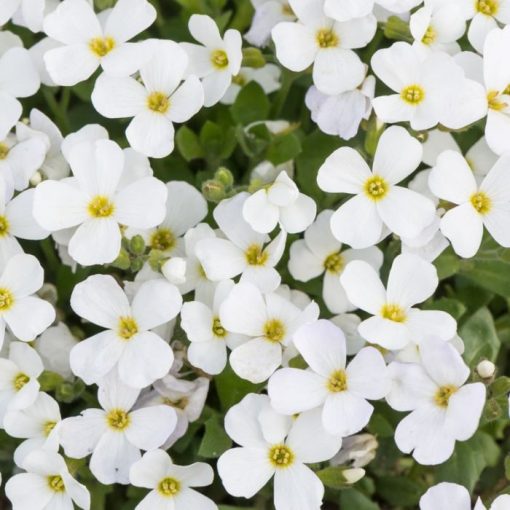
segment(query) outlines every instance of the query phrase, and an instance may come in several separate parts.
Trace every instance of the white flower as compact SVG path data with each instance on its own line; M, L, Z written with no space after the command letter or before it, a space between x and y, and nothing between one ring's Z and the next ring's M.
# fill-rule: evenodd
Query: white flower
M277 294L273 293L263 295L255 285L247 282L242 282L234 286L220 307L219 314L221 325L229 332L236 333L250 337L248 341L234 348L230 356L230 364L237 375L254 383L266 381L270 376L282 363L282 352L285 347L290 344L293 334L302 325L317 319L319 311L317 305L313 302L303 310Z
M349 300L356 306L372 315L361 323L358 329L361 335L369 342L377 344L387 349L396 350L404 348L411 342L421 345L424 338L429 335L434 335L446 341L452 338L456 332L456 322L447 312L431 310L418 310L412 306L424 301L433 294L438 285L437 269L430 263L414 255L401 253L393 262L388 279L387 289L385 289L376 271L365 261L354 261L348 264L340 278Z
M485 402L486 387L481 383L465 384L470 374L470 370L456 350L448 343L433 337L428 337L420 346L421 364L392 362L388 368L393 381L391 390L386 398L391 407L399 411L412 411L398 425L395 432L395 441L399 449L405 453L412 453L418 464L435 465L445 461L453 454L455 441L466 441L476 432Z
M0 26L5 24L8 20L12 18L13 23L29 28L33 32L38 32L42 30L43 21L45 16L58 5L58 0L5 0L0 7Z
M420 510L472 510L471 498L469 492L464 486L453 483L443 482L429 488L425 494L420 498ZM501 495L495 499L490 507L490 510L505 510L510 507L510 495ZM485 504L484 506L479 497L473 510L486 510Z
M191 487L203 487L211 484L214 477L213 469L207 464L199 462L188 466L179 466L174 464L168 454L162 450L158 449L144 454L142 458L132 465L130 471L130 482L133 486L146 488L151 490L136 507L135 510L167 510L171 508L177 510L217 510L216 504L210 499L196 491Z
M455 251L458 255L468 258L474 256L479 248L482 240L484 225L497 243L505 247L510 247L510 177L508 173L509 156L505 155L501 156L479 186L467 162L459 153L452 151L445 151L437 159L436 165L432 170L429 177L429 186L433 193L440 198L457 205L453 208L447 211L441 220L441 231L450 240Z
M45 54L44 58L47 69L54 82L59 85L71 86L89 78L100 65L108 73L115 76L127 76L139 69L142 51L137 44L127 42L152 24L156 18L156 9L146 0L119 0L108 14L104 21L99 19L90 3L85 0L64 0L54 11L45 18L43 26L45 34L62 44L60 48L51 49Z
M174 149L174 122L182 123L198 112L203 105L203 89L197 77L192 74L181 84L189 60L184 50L174 41L151 40L144 43L144 49L149 54L140 69L141 82L133 77L115 77L104 73L97 79L92 95L92 103L99 113L108 118L133 118L126 129L126 136L132 148L148 157L161 158L169 155Z
M93 275L75 286L71 298L71 306L75 313L89 321L107 329L79 343L71 351L70 362L73 372L88 384L96 383L117 366L120 380L125 384L134 388L142 388L151 384L168 373L174 360L172 349L162 338L150 330L173 319L181 309L182 299L176 287L163 279L151 280L141 284L130 304L126 295L111 275Z
M42 287L44 275L43 269L37 259L32 255L21 253L12 256L7 262L0 276L0 348L3 342L6 325L17 339L27 342L32 341L48 327L55 320L55 311L51 304L33 295Z
M259 233L252 229L242 216L243 205L249 194L243 192L218 204L213 213L214 219L226 238L208 238L198 241L195 248L195 253L208 279L214 281L220 281L241 275L241 281L251 282L266 292L274 291L280 283L281 278L275 267L282 256L285 248L286 234L283 230L271 241L267 235Z
M276 411L289 415L318 408L321 412L323 427L332 435L349 436L358 432L367 425L373 412L373 407L366 401L384 398L389 390L389 381L384 360L379 351L371 347L362 348L346 367L346 342L342 331L330 321L321 320L304 326L294 333L293 343L310 368L306 370L291 368L284 368L275 372L271 377L268 384L268 393L273 407Z
M44 368L41 360L36 351L26 344L19 342L12 342L9 346L9 359L0 358L0 425L2 425L7 411L14 409L26 409L36 401L40 386L37 379L42 373Z
M139 391L124 385L114 377L107 377L98 388L98 399L102 409L85 409L80 416L67 418L61 423L60 432L61 443L67 456L73 458L83 458L92 453L89 466L92 473L102 484L129 484L129 470L132 464L141 458L140 450L153 450L162 445L175 427L177 419L175 411L170 406L162 405L132 409L139 395Z
M44 450L37 450L28 455L24 462L23 468L28 472L15 475L7 481L5 489L6 494L13 506L13 510L59 510L64 508L69 509L74 508L73 502L79 509L90 510L90 495L86 487L78 482L72 477L62 456L57 453Z
M204 92L204 106L209 107L221 100L231 83L233 77L239 73L242 60L242 43L241 34L236 29L228 29L222 38L214 20L210 16L193 14L190 18L188 24L189 30L193 38L201 44L181 43L181 47L185 50L189 58L186 74L198 76L201 80Z
M483 89L478 83L466 77L462 68L447 54L441 51L423 52L404 42L396 42L389 48L378 50L372 58L371 63L375 75L395 93L378 97L373 100L373 106L377 115L383 122L392 123L408 121L414 130L422 130L434 127L438 122L452 129L458 129L478 120L485 115L487 103Z
M255 10L250 28L244 35L244 37L248 43L259 47L267 45L270 40L272 28L278 23L282 21L294 21L296 18L287 0L250 0Z
M3 424L6 432L12 437L26 439L16 449L14 453L14 460L17 466L22 467L26 456L36 449L43 449L57 452L59 444L58 429L58 425L61 420L59 405L50 395L40 392L35 400L29 407L22 409L12 409L8 410L4 418Z
M374 159L372 172L357 150L347 147L342 147L329 156L319 170L317 181L321 189L328 192L356 195L343 204L331 217L331 229L334 235L340 242L344 242L355 248L364 248L377 244L386 233L382 227L386 226L391 231L402 237L415 237L427 226L431 224L435 217L435 207L430 199L397 184L411 174L418 166L422 157L422 145L402 127L390 127L381 135Z
M298 22L281 22L273 28L272 35L276 48L276 56L282 65L293 71L303 71L313 64L313 80L316 87L325 94L333 95L355 89L363 82L366 72L365 66L353 50L367 45L372 39L376 30L376 19L372 14L345 22L338 22L324 15L323 8L324 0L290 0L289 4L297 16Z
M225 280L217 284L214 294L209 302L192 301L184 303L181 312L181 325L191 343L187 352L189 362L194 366L210 374L216 375L222 372L227 362L227 345L233 349L248 339L243 335L229 332L222 324L219 317L219 310L234 285L233 280Z
M375 78L369 75L363 82L360 87L353 90L349 90L337 95L327 95L322 93L314 86L310 87L305 97L306 106L310 109L312 120L317 123L320 130L327 134L339 136L347 141L352 138L358 133L359 125L363 119L368 119L372 110L372 100L374 96L375 88Z
M69 253L74 260L83 265L90 265L113 262L119 253L121 244L121 233L119 224L142 229L154 227L162 221L165 215L165 205L167 190L163 183L152 177L143 177L121 187L121 178L126 169L124 153L116 143L108 140L99 140L95 142L85 142L74 145L70 150L69 159L74 177L60 181L47 180L38 185L35 191L34 206L34 216L40 225L50 231L57 231L78 226L69 243Z
M346 21L371 14L375 6L374 4L378 4L383 7L393 12L400 13L407 12L417 5L421 3L421 0L325 0L324 7L325 14L340 21Z
M288 233L295 233L302 232L313 222L316 212L316 205L313 199L299 192L298 187L285 171L282 171L271 185L257 191L245 200L242 209L243 217L257 233L269 233L279 224L282 229Z
M269 398L265 395L248 394L239 404L232 407L225 416L225 429L230 437L240 446L227 451L218 460L218 472L228 493L237 497L252 498L274 475L274 505L276 510L319 510L322 503L324 488L318 477L305 464L325 461L333 457L338 451L341 445L341 437L333 436L322 430L320 414L312 412L302 414L294 420L290 417L278 414L270 407Z
M361 250L346 249L342 250L342 244L333 236L330 226L330 221L333 211L325 210L318 215L316 221L304 232L304 239L295 241L290 248L289 271L294 279L305 282L324 274L322 293L325 304L332 313L341 313L356 309L348 300L340 281L340 276L348 263L354 260L364 260L373 266L377 272L383 264L383 253L376 247L372 247Z

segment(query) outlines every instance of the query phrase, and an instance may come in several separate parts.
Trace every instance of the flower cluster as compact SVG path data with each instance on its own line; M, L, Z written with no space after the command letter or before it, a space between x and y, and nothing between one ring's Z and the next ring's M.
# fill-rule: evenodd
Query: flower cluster
M0 133L0 426L3 442L0 464L5 479L5 496L14 510L108 509L165 510L227 510L269 508L285 510L416 508L423 510L472 510L471 492L478 495L474 509L510 510L508 448L510 375L508 363L510 295L510 0L299 0L205 1L181 0L170 5L157 0L3 0L0 11Z

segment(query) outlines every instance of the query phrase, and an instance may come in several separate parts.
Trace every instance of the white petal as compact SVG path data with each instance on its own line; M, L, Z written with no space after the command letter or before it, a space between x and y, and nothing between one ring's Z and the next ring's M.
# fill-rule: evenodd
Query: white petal
M262 233L269 233L275 228L278 222L280 213L279 208L270 202L266 190L261 189L246 199L242 208L243 217L255 231Z
M209 280L216 281L220 281L234 277L241 273L247 265L246 257L243 251L227 239L204 239L197 244L196 250L196 254Z
M298 23L283 22L276 25L272 31L272 37L276 47L276 55L278 60L282 65L295 72L302 71L311 65L314 60L318 49L315 40L315 35L312 29Z
M173 151L174 145L174 128L171 122L162 114L147 110L137 114L130 123L126 131L126 136L133 149L149 157L160 158L167 156Z
M315 509L320 508L324 492L324 486L315 473L308 467L300 463L297 463L285 469L277 470L275 477L274 499L275 507L281 510L294 510L298 508L304 508Z
M223 42L220 35L218 27L214 21L210 16L194 14L190 18L188 24L189 31L193 38L205 46L209 47L222 46Z
M124 42L129 40L150 26L156 20L156 9L146 0L119 0L108 16L105 26L105 34L113 37L118 42Z
M33 294L40 289L43 284L44 278L44 271L38 260L33 255L19 254L10 258L5 267L0 277L0 285L5 286L17 297L20 298Z
M315 201L310 197L304 194L300 193L296 201L291 205L280 209L280 223L282 227L287 233L292 234L301 232L311 225L316 215L317 207Z
M175 428L177 421L177 416L174 409L165 405L157 405L136 410L130 413L131 423L125 432L128 440L137 447L144 450L151 450L157 448L162 445Z
M393 321L378 316L374 316L367 319L360 324L358 328L359 333L367 342L379 345L386 349L395 350L401 349L407 345L412 339L409 330L405 324Z
M37 297L28 296L23 298L15 303L13 307L4 315L4 319L14 335L21 340L26 341L32 341L53 323L55 319L55 310L51 304Z
M170 108L166 116L173 122L181 123L186 121L198 112L204 104L204 91L200 81L196 76L189 76L170 97Z
M373 412L373 407L363 398L348 391L345 391L329 395L325 402L322 416L324 425L327 431L331 434L337 434L343 437L351 435L356 433L366 426Z
M47 70L52 80L57 84L67 86L72 86L89 78L99 66L99 61L91 51L85 44L78 43L49 50L44 55L44 61Z
M420 510L449 510L452 508L462 510L471 508L471 500L469 492L464 486L452 483L443 482L433 486L427 490L420 500Z
M371 347L367 347L360 350L349 364L346 371L348 388L349 391L368 399L380 399L386 396L390 388L389 384L389 380L384 359L379 351Z
M280 345L260 338L256 338L245 343L233 350L230 357L231 366L238 376L253 383L259 383L267 380L280 365L282 361L282 349Z
M139 461L132 465L130 471L130 483L138 487L143 487L149 489L155 488L160 481L166 477L168 470L172 465L172 461L165 451L158 449L146 452Z
M478 428L486 397L486 393L485 386L481 383L469 384L461 388L451 396L448 402L448 408L446 416L445 425L448 434L457 440L464 441L473 436Z

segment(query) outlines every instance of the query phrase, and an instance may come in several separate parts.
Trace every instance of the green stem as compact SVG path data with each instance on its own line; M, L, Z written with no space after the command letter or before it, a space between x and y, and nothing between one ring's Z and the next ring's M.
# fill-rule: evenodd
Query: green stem
M42 92L47 104L49 107L54 118L54 120L62 131L66 133L70 131L70 127L66 112L62 107L64 105L67 110L67 105L69 101L63 93L63 101L60 103L56 100L54 92L50 88L46 87L42 87ZM70 89L67 89L64 91L70 93Z

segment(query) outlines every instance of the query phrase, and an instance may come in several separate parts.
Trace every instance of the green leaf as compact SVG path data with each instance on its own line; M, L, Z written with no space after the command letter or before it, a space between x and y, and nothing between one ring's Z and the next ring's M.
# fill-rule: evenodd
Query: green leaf
M340 495L340 506L342 510L379 510L380 508L378 504L373 502L365 495L359 491L354 488L350 488L342 491Z
M465 442L460 442L456 444L455 452L449 460L436 468L436 482L446 481L463 485L471 492L472 492L482 472L486 467L496 465L500 454L500 449L492 437L488 434L482 431L478 431L471 439Z
M458 257L450 247L442 253L434 262L437 270L439 279L442 280L450 277L454 275L459 271L460 267L460 262Z
M423 307L428 310L437 310L444 311L448 313L454 317L457 321L466 313L467 307L463 303L456 299L448 298L441 298L437 300L427 304Z
M256 121L268 119L270 108L270 103L266 94L258 83L252 81L242 88L230 110L233 118L238 124L246 125Z
M238 377L233 371L229 364L227 365L223 372L214 378L214 382L221 405L222 409L227 410L231 407L239 402L243 397L249 393L257 392L263 385L256 385Z
M219 421L217 417L212 417L205 422L205 432L197 454L206 458L218 458L221 454L232 446L232 442L224 430L223 426Z
M343 474L345 467L335 466L330 466L316 472L316 474L325 486L334 489L342 489L347 485L347 481Z
M281 164L291 160L298 156L301 151L301 144L299 139L295 133L290 133L286 134L275 136L268 148L265 158L275 165Z
M200 144L198 136L189 128L183 124L178 130L176 134L176 144L179 151L185 160L189 162L194 159L203 158L204 156L204 151Z
M426 488L423 484L406 477L383 476L376 479L376 488L379 495L386 501L394 507L409 506L417 505Z
M484 307L480 309L466 321L460 329L459 333L465 344L465 351L463 356L466 362L469 366L473 366L483 359L495 360L499 351L500 345L500 341L496 331L493 319L488 309Z
M199 139L205 155L209 160L211 157L223 159L229 157L233 151L237 142L235 135L235 129L232 127L228 129L224 129L220 125L208 120L203 126L200 132Z

